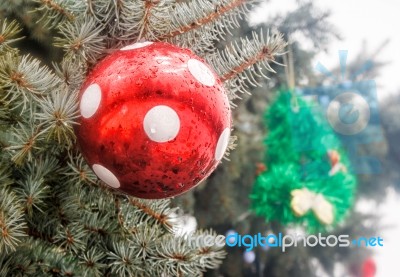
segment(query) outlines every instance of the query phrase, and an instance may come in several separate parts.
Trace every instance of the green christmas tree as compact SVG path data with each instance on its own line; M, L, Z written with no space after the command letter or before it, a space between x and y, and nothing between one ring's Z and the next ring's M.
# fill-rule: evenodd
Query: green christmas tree
M179 220L176 208L170 208L170 200L149 201L126 196L110 190L98 180L77 150L74 129L78 116L77 94L90 69L106 55L124 46L141 40L166 41L190 49L210 63L225 83L231 99L237 98L237 93L248 91L250 85L259 83L254 77L263 74L263 68L273 71L269 65L282 51L285 44L279 34L264 37L255 35L230 45L224 50L216 50L214 43L238 25L237 18L248 13L253 1L232 0L214 1L177 1L129 0L113 1L105 0L83 1L57 0L12 0L0 2L0 150L0 276L198 276L208 269L217 267L226 253L219 247L194 244L192 240L177 236L176 231ZM212 231L199 230L194 234L195 238L207 235L217 235ZM33 49L41 49L42 61L34 56L38 53ZM30 48L26 41L40 46ZM28 39L21 38L21 29Z
M317 103L312 100L308 101L296 95L294 90L279 91L276 101L269 108L265 116L265 120L269 130L265 143L268 148L265 157L266 171L259 175L255 182L251 196L253 209L257 215L264 217L268 222L278 221L285 225L292 224L298 224L304 226L310 232L325 230L340 223L353 205L356 182L356 178L351 172L350 163L338 139L319 108Z

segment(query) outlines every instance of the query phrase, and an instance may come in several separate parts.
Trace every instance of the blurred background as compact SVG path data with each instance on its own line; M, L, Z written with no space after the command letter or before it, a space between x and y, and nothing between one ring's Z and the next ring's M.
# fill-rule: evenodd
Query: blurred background
M341 82L349 83L350 76L356 76L352 82L371 80L376 81L376 96L369 99L367 104L376 108L378 120L369 123L369 128L380 134L378 139L370 139L364 133L364 143L359 143L358 152L373 159L360 164L362 169L357 172L358 182L356 202L347 219L335 230L334 234L348 234L352 236L381 236L384 240L384 247L340 248L290 248L285 254L278 249L255 248L252 254L245 253L243 248L229 248L228 257L218 272L209 272L206 276L295 276L382 277L397 276L397 264L400 241L396 238L400 233L399 199L400 179L399 171L400 165L400 81L397 75L400 70L400 55L396 54L400 46L400 40L394 33L396 26L400 26L400 19L397 14L395 1L334 1L322 0L314 1L272 0L266 2L252 12L249 23L243 22L234 35L247 35L259 29L277 29L285 34L292 46L296 87L301 94L314 95L326 100L332 91L324 89ZM196 217L198 227L211 227L222 233L257 234L302 232L287 226L282 226L275 222L268 223L249 212L250 202L248 197L267 148L262 143L268 131L263 121L263 115L273 101L279 87L287 82L283 68L273 67L279 72L260 88L254 89L251 96L244 96L235 110L235 133L238 137L238 147L231 153L230 162L226 162L206 181L207 185L200 186L192 193L178 198L176 202ZM345 75L341 76L338 50L347 50L347 65ZM335 78L322 74L318 64L323 65Z

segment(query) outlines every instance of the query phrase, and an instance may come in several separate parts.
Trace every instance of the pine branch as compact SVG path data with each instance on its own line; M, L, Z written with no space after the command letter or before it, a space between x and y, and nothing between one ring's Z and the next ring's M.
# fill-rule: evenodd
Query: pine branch
M137 252L136 256L141 258L143 262L144 261L145 261L147 257L153 256L156 254L155 247L156 241L161 237L162 233L162 232L159 228L145 227L139 230L132 235L132 241L133 245L132 246L136 248Z
M155 221L155 222L163 227L170 232L173 230L173 225L171 221L172 214L176 209L169 208L170 202L169 200L156 200L158 201L150 200L146 200L130 197L129 200L130 204L137 208L141 212L148 216L148 218L142 218L141 221L145 221L150 219Z
M107 236L109 237L116 234L122 234L121 225L117 221L117 217L112 209L105 212L103 210L95 212L91 211L84 211L79 221L83 225L85 229L96 236L100 236L104 240Z
M65 0L33 0L39 4L39 6L35 11L43 14L41 18L40 18L38 22L42 22L46 25L49 25L51 29L55 27L59 24L64 21L74 22L77 16L83 14L86 9L85 1Z
M206 52L214 52L214 43L218 40L224 39L224 35L232 29L240 26L238 19L244 15L249 13L248 7L258 2L258 0L230 0L214 1L200 0L198 1L184 2L176 6L172 15L172 21L168 32L158 37L159 40L166 40L181 47L190 48L196 53L200 54Z
M7 253L11 251L15 251L17 246L26 235L24 231L26 227L26 223L24 220L24 215L22 206L17 195L9 191L5 188L0 189L0 253L4 251Z
M0 189L6 188L14 182L11 179L11 174L9 166L4 163L0 163Z
M98 179L97 177L86 163L81 154L75 154L69 151L68 155L69 159L68 166L64 167L61 175L65 176L65 180L67 184L72 185L77 185L88 184L92 185L96 184Z
M197 1L199 2L182 3L178 6L173 16L175 20L172 30L160 37L160 40L167 40L185 33L187 33L193 30L201 28L223 17L227 14L234 11L239 8L247 9L245 5L251 2L247 0L229 0L221 2ZM229 23L234 24L232 27L239 26L238 22L232 17L233 20ZM240 12L243 13L248 12L246 9Z
M27 213L29 217L32 217L33 212L34 208L41 213L44 213L44 209L46 206L46 201L49 196L49 187L44 184L44 180L42 179L36 180L33 176L28 176L26 179L18 181L19 186L14 190L19 197L22 201L22 204L26 213Z
M83 62L89 64L94 63L106 53L105 36L101 34L103 29L101 25L98 25L96 21L92 18L88 19L81 18L73 22L66 22L58 27L62 37L56 38L55 45L64 49L66 53L65 56L67 59L78 60L78 64Z
M31 237L36 238L34 239L39 239L43 241L47 241L49 243L53 244L54 242L54 241L53 237L48 234L45 233L35 229L30 226L27 229L26 234Z
M14 38L21 30L21 29L15 20L8 23L6 19L4 20L0 20L0 54L11 49L9 45L21 39L23 38Z
M119 242L115 242L112 244L112 248L108 255L108 259L110 263L111 268L111 272L119 276L146 276L144 273L144 269L141 260L137 258L136 253L137 255L136 248L132 246L132 242L128 241L123 241Z
M116 39L124 37L124 32L132 29L136 29L135 26L139 20L138 18L141 13L140 5L142 4L142 1L138 1L120 0L116 1L96 0L88 0L87 3L87 14L96 20L97 26L101 26L101 27L108 36L113 38L108 41L109 43L114 44ZM135 32L135 36L136 36L138 32ZM123 28L120 26L124 25Z
M226 161L230 161L229 157L231 152L232 151L236 148L237 144L237 140L238 140L237 136L235 136L231 135L229 139L228 145L223 157ZM230 131L233 132L233 130Z
M29 238L26 242L18 248L18 251L13 254L13 259L10 260L8 270L9 268L9 276L83 276L83 267L79 264L77 259L72 255L60 251L58 247L53 245L52 244L40 239Z
M212 231L198 231L193 234L192 233L189 241L185 236L175 237L169 234L157 241L157 251L158 255L153 258L158 272L169 272L173 276L201 276L201 273L210 268L215 268L219 266L226 255L225 251L218 245L206 246L206 236L209 240L210 236L216 239L216 233Z
M8 53L0 58L0 88L6 91L5 95L0 96L7 103L13 103L15 107L23 106L23 109L26 109L26 105L33 100L37 100L38 101L50 91L58 84L53 73L45 66L42 66L39 60L26 56L21 57L13 53Z
M41 133L46 136L47 140L53 139L61 146L71 147L75 141L75 134L72 126L77 125L76 120L78 117L78 107L77 94L73 93L69 94L66 90L62 90L53 91L50 96L49 96L40 102L41 107L41 111L35 114L36 118L42 122L43 126Z
M86 76L86 71L87 69L86 64L81 64L74 58L64 58L60 64L53 63L54 70L56 75L64 84L68 89L68 93L76 94L79 89L81 85L84 81Z
M75 222L65 226L60 225L58 229L54 238L54 243L66 250L71 251L77 254L81 253L85 248L87 244L88 237L87 235L88 233L80 222Z
M103 277L103 271L107 266L104 262L104 260L106 256L103 252L96 247L93 247L86 252L81 255L79 264L80 263L84 268L84 272L83 276Z
M223 51L207 57L208 61L212 64L219 75L229 89L231 99L237 98L237 92L243 93L248 92L250 86L255 87L260 85L262 79L268 79L268 77L263 71L263 69L275 73L269 63L271 62L277 64L275 57L283 54L283 50L286 45L281 34L277 33L272 34L271 36L267 35L266 39L262 36L253 33L253 39L241 39L240 44L236 43L232 44Z
M9 142L9 146L5 148L12 156L11 160L18 165L22 165L25 160L31 161L33 157L33 152L42 149L38 146L38 142L40 139L40 126L38 127L32 125L24 126L23 124L19 124L18 128L13 128L13 133L12 131L13 139Z
M157 246L157 251L158 255L154 258L154 262L160 273L161 272L169 272L173 276L198 276L202 273L197 267L193 266L193 260L194 254L191 247L187 247L186 243L186 239L182 237L174 237L171 235L166 236L162 238L164 239L158 241Z
M74 19L74 15L70 12L66 10L66 9L56 2L51 0L38 0L38 2L45 6L48 10L52 10L55 14L57 14L61 16L65 16L68 20L73 21ZM49 15L48 17L50 17Z
M25 164L25 165L20 171L20 176L31 176L31 180L36 181L48 182L58 180L58 176L59 166L57 159L52 155L48 153L44 155L40 155L33 161Z
M143 4L144 8L143 14L139 22L140 27L140 31L136 40L139 41L142 39L151 40L156 40L158 36L168 31L168 28L171 23L171 19L170 14L173 10L173 1L169 0L145 0Z
M195 244L193 240L191 242L193 243L192 247L197 251L193 259L197 261L199 270L204 271L208 269L214 268L221 264L227 253L220 247L216 245L209 246L205 244L205 239L201 239L212 235L215 239L217 235L215 231L209 230L201 231L197 231L197 232L193 235L200 237L200 239L196 239L196 243L197 242L201 243L199 245Z

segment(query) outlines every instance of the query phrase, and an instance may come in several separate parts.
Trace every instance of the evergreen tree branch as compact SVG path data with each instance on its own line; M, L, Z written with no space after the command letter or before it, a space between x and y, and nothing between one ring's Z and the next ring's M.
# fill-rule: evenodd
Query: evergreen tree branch
M174 20L173 25L170 31L159 38L161 40L167 40L191 31L201 28L205 25L213 23L219 19L239 8L247 9L245 5L253 1L243 0L224 0L226 1L218 2L201 1L186 3L182 3L178 5L173 16L174 16ZM238 26L237 22L233 20L229 23L234 23ZM244 13L248 10L243 10L242 13Z
M45 233L35 229L31 226L30 225L28 229L27 227L26 234L29 236L33 238L43 240L41 241L46 241L49 243L53 244L54 242L54 241L53 237L48 234Z
M44 96L58 84L54 75L46 66L42 66L39 60L26 56L21 57L13 53L8 53L0 58L0 89L6 90L6 94L1 96L8 103L13 102L16 108L17 107L22 105L25 110L27 105L32 100L38 100Z
M168 31L168 27L170 24L170 14L173 9L173 5L172 1L168 0L145 0L143 4L144 6L144 13L141 17L140 24L141 25L139 34L136 41L139 41L143 38L149 40L156 40L159 35Z
M196 253L193 259L199 262L198 266L199 270L204 271L211 268L214 268L220 264L221 264L227 253L220 247L215 244L211 245L213 246L206 245L205 239L201 239L207 236L213 236L215 239L217 235L215 231L209 230L201 231L196 231L195 235L201 238L196 240L199 244L194 244L194 240L190 241L193 243L192 248L196 249Z
M158 224L162 226L167 230L171 232L173 229L173 225L171 222L171 214L173 213L174 209L169 208L170 200L158 200L156 201L139 199L139 198L130 197L129 200L130 204L132 205L155 221Z
M21 245L15 253L9 263L9 276L83 276L83 268L76 258L73 255L60 251L58 247L40 239L29 238L25 244Z
M89 0L87 3L87 13L94 18L97 24L101 26L101 27L110 39L108 41L111 45L115 44L115 40L126 39L126 34L136 37L138 33L137 27L142 15L141 10L144 1L131 1L127 0L109 1L97 1Z
M42 179L35 180L35 178L31 176L27 176L29 177L23 180L18 181L19 186L15 190L15 191L22 201L23 206L25 207L25 211L31 218L33 213L34 208L38 210L40 213L44 213L44 208L46 205L45 201L49 196L49 187L44 184L44 180Z
M20 171L20 176L31 176L32 181L42 181L46 182L57 181L58 179L57 177L59 169L59 165L57 160L52 154L46 153L45 155L41 155L37 157L34 161L27 163L25 165Z
M69 59L77 59L79 63L87 63L89 64L94 63L105 54L105 37L102 33L102 26L97 24L97 22L92 18L88 19L79 19L73 22L66 22L62 25L59 26L59 30L63 37L56 38L55 45L64 49L66 53L65 57Z
M165 40L180 47L189 48L202 57L206 53L211 53L215 52L215 42L219 40L224 40L227 32L230 33L231 29L236 28L240 26L238 19L249 12L248 8L259 0L227 0L215 1L200 0L196 1L185 2L178 4L171 15L172 19L170 26L169 31L158 37L159 40Z
M16 21L14 20L9 23L8 23L6 19L4 20L0 20L0 54L6 51L10 50L10 49L9 45L21 39L23 38L14 38L21 30L21 29Z
M0 189L6 188L10 185L14 183L13 182L11 179L11 174L9 166L8 166L4 163L0 163Z
M283 54L283 50L286 45L281 34L275 33L270 36L268 34L266 39L262 36L253 33L253 39L241 39L240 44L236 42L237 43L232 44L223 51L209 56L207 58L231 92L231 99L237 98L237 92L243 93L248 91L249 87L255 87L260 85L260 79L269 78L263 71L264 67L267 71L275 73L275 72L269 64L270 62L278 64L275 59L275 57Z
M144 14L142 18L142 22L139 35L137 40L140 41L146 31L147 31L151 15L151 11L157 3L152 1L153 0L145 0L144 3L145 7L144 12Z
M66 250L71 251L77 254L81 253L85 248L88 242L87 243L88 238L87 233L84 226L79 222L75 222L70 224L66 226L60 225L58 229L54 238L54 243Z
M65 16L68 20L73 21L75 17L74 16L71 12L67 11L66 9L56 2L52 0L38 0L38 2L45 6L48 9L53 11L57 14L62 15L60 16Z
M74 184L78 185L87 184L93 185L97 183L97 177L90 168L84 160L81 154L74 154L71 152L68 153L69 160L67 163L68 166L64 167L63 170L62 175L65 176L65 180L68 184L72 185Z
M85 78L87 69L86 65L78 62L73 58L64 58L60 64L53 63L54 70L57 77L66 85L68 89L68 93L72 93L75 94L79 89Z
M51 29L55 27L63 21L67 21L72 22L76 20L77 16L83 14L86 9L85 1L65 0L33 0L40 5L35 11L42 13L42 17L38 20L39 22L43 21L44 25L50 25Z
M108 254L108 259L110 263L111 267L111 272L119 276L146 276L141 260L137 258L136 248L132 246L132 242L126 242L120 241L122 242L113 242L111 250Z
M26 229L26 223L24 220L24 215L22 206L16 194L3 187L0 191L0 253L4 251L4 252L8 253L16 250L17 245L21 243L22 238L26 236L24 229Z
M107 266L107 265L104 260L105 260L106 255L100 250L96 247L93 247L81 255L79 264L80 263L84 268L83 276L103 277L103 271Z
M216 233L212 231L198 231L190 235L190 239L184 236L174 237L170 233L157 242L157 255L153 258L158 272L170 272L172 276L200 276L206 269L215 268L220 264L221 264L226 254L222 249L222 247L216 245L206 246L209 242L205 241L211 237L209 236L216 238Z
M41 128L39 127L41 126L35 127L31 125L25 126L20 123L18 128L13 128L13 133L12 131L13 139L9 143L10 145L5 149L10 152L12 156L11 160L18 165L22 165L25 159L28 161L31 161L33 157L33 152L41 149L38 143Z
M35 114L36 118L42 122L43 126L41 133L46 134L47 140L53 139L61 146L66 145L67 147L71 147L75 141L75 134L73 128L76 124L76 120L78 117L78 107L77 94L75 93L69 94L68 91L55 91L40 103L42 110Z

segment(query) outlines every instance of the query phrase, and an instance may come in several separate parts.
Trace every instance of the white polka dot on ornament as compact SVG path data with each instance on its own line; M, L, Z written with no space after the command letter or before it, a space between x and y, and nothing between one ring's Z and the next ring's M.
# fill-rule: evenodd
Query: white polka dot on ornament
M84 91L80 104L80 109L81 115L85 118L89 118L93 116L96 112L99 107L101 101L102 95L101 89L99 85L97 84L92 84Z
M210 69L203 63L200 61L196 59L190 59L188 62L188 68L191 74L201 83L206 86L212 86L214 85L216 81L214 76Z
M228 146L230 137L230 128L225 128L218 140L215 153L215 160L217 160L217 161L221 160Z
M250 264L254 262L256 258L256 255L254 251L245 251L243 254L243 258L245 262L245 263Z
M118 179L110 170L103 166L98 164L94 164L92 168L96 175L104 182L108 185L114 188L118 188L120 187L120 183Z
M145 131L147 135L152 141L161 143L173 140L177 135L179 131L180 127L180 120L176 112L172 108L163 105L159 105L154 107L148 111L144 118L143 125Z
M120 50L124 51L136 49L145 47L150 45L154 43L149 41L143 41L145 42L140 42L129 45L126 46L120 49Z

